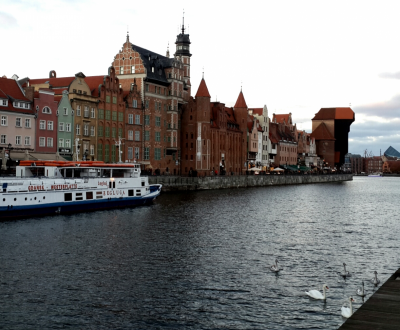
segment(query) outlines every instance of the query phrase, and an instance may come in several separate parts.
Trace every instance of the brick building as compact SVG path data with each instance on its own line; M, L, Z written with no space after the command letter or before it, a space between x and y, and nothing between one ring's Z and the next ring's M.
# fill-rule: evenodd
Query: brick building
M241 149L245 138L245 131L240 130L237 120L237 113L234 109L225 107L225 104L216 101L211 103L209 91L203 77L196 94L195 98L191 98L182 113L182 133L181 137L182 145L182 175L190 175L190 170L195 171L200 175L208 175L213 171L217 171L217 173L233 173L238 174L242 172L245 159L245 155Z
M119 153L121 153L121 161L124 161L126 156L124 152L122 142L119 148L119 140L123 141L125 134L125 103L123 99L123 92L120 86L119 80L116 76L114 67L109 67L107 76L100 76L88 77L85 79L91 91L91 96L97 99L97 117L95 107L91 107L90 118L97 118L97 137L96 141L97 147L97 160L101 161L114 163L119 161Z
M166 56L164 56L130 43L128 34L122 48L114 58L112 65L116 68L121 88L126 91L130 90L132 85L136 84L136 89L140 94L144 108L142 114L143 118L142 141L139 158L141 163L153 170L162 173L167 171L178 175L180 166L180 116L186 103L188 102L191 91L190 78L190 43L189 34L185 34L185 29L182 24L182 32L177 36L175 55L170 59L168 50Z
M58 105L54 98L54 91L47 88L40 88L34 95L34 107L37 119L36 120L36 128L35 151L43 153L57 153L57 139L58 117L57 115Z
M355 115L351 108L321 108L319 112L314 117L312 120L312 132L311 136L315 138L316 142L318 156L325 160L325 163L328 163L328 167L339 169L344 163L344 158L348 151L348 135L351 123L355 121Z
M134 81L129 91L124 91L124 100L126 105L125 114L125 154L127 162L137 161L141 161L143 138L143 125L142 127L143 115L142 102L140 93L137 89L136 80L135 78Z
M276 153L273 158L273 166L280 166L297 165L298 161L298 155L297 132L296 125L292 123L291 113L287 114L273 114L269 127L270 131L270 139Z

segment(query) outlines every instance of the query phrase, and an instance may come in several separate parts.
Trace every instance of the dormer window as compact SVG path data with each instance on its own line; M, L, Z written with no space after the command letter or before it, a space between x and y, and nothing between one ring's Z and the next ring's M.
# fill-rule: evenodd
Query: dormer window
M4 99L2 100L0 105L3 106L7 106L8 104L8 100L6 99Z

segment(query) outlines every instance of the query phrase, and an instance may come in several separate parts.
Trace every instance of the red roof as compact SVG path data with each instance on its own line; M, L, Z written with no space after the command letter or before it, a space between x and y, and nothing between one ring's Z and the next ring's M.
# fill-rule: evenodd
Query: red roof
M277 123L281 123L285 122L287 125L289 122L290 114L274 114L274 118L275 118Z
M68 87L75 78L75 76L71 77L67 77L53 78L30 79L29 82L30 85L35 85L47 83L48 82L49 83L51 88L64 87Z
M105 75L101 76L89 76L84 78L84 80L87 84L92 93L92 96L99 96L98 91L98 87L103 84Z
M25 96L15 79L0 78L0 98L8 98L8 107L0 106L0 110L5 110L18 112L25 113L33 113L32 109L14 108L12 100L23 101L32 104L32 102L28 99Z
M203 78L200 83L197 93L196 93L195 97L207 97L211 98L206 84L204 78Z
M254 111L253 112L253 116L254 114L257 115L262 116L263 114L263 108L252 108L250 109L250 108L248 109Z
M311 134L311 137L316 139L317 140L335 140L335 139L329 131L325 123L321 123Z
M235 105L234 108L247 108L247 105L244 98L242 91L241 90Z
M312 120L328 120L337 119L354 120L355 115L352 109L348 107L345 107L341 108L321 108L319 111Z

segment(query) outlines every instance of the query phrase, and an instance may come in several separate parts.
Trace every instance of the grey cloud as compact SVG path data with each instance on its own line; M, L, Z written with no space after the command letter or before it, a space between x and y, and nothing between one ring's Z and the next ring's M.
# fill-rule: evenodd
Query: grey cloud
M370 136L389 136L393 134L400 134L400 121L393 121L388 123L372 122L368 122L357 124L357 122L353 123L350 127L350 131L349 136L353 138L363 137Z
M364 114L371 116L376 116L381 117L386 119L391 118L400 118L400 94L393 96L389 101L384 102L380 102L373 104L358 106L353 107L353 109L356 114L356 120L357 118L357 113Z
M381 73L378 75L380 78L389 79L400 79L400 70L399 72L395 72L393 73L389 72L385 72Z
M18 26L18 24L16 18L11 15L4 12L0 12L0 29L8 29L13 28Z

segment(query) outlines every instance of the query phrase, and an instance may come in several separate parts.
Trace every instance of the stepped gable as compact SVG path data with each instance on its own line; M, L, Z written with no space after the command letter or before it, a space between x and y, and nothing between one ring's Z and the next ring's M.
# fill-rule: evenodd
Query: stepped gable
M211 98L206 84L204 78L203 78L200 83L199 87L195 96L196 98L199 97L207 97Z
M247 108L247 105L244 98L242 91L241 90L235 105L234 108Z
M396 149L391 146L384 152L384 155L387 157L393 157L400 158L400 154Z
M334 119L341 120L354 120L355 115L352 109L348 107L338 107L336 108L321 108L319 111L312 120L330 120Z
M325 124L326 123L322 123L311 133L311 137L314 138L316 139L314 140L335 140L335 139L329 131Z

